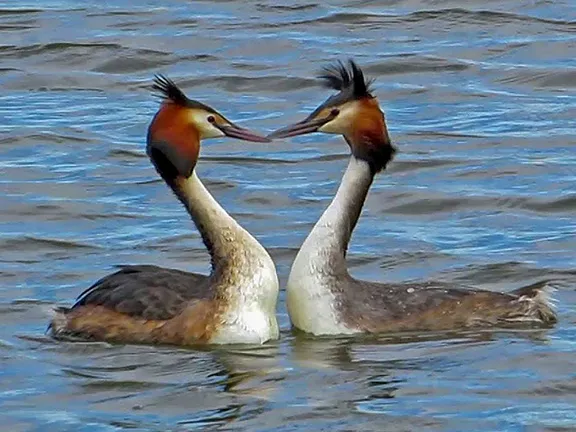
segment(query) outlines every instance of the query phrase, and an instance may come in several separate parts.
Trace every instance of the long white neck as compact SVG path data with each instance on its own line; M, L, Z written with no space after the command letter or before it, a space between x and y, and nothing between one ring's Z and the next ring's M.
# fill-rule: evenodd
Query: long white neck
M368 163L352 156L335 196L302 245L292 266L287 285L287 306L293 325L305 331L316 334L333 334L354 332L343 324L337 314L335 305L339 289L349 276L345 258L351 235L360 215L366 197L373 180L373 174Z
M264 290L265 295L277 293L278 283L274 264L269 254L260 243L234 220L218 203L202 183L194 170L191 176L180 184L179 194L200 233L205 244L211 256L212 264L212 276L216 285L227 291L226 295L236 297L240 300L246 300L254 296L261 296Z
M313 262L316 268L321 269L324 274L338 276L347 273L345 258L350 238L358 220L368 192L373 180L373 175L368 163L355 157L352 155L337 192L332 201L320 218L301 247L293 267L302 264L302 259Z

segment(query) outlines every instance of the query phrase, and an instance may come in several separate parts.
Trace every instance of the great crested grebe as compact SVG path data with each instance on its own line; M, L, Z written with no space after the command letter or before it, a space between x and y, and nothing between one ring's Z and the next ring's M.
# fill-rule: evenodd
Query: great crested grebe
M395 149L390 140L384 116L360 68L350 59L348 66L341 63L326 67L320 76L326 86L339 91L321 105L304 120L273 132L267 137L274 138L290 137L315 132L343 135L351 150L351 158L335 196L302 245L291 268L287 285L287 307L293 326L303 331L317 335L328 334L349 334L363 332L382 332L446 330L468 327L525 323L549 325L557 321L545 284L538 284L507 293L453 287L439 283L393 284L371 282L355 279L349 274L346 263L347 247L375 174L384 169L394 156Z
M149 127L147 138L147 153L159 174L186 208L199 231L211 257L211 272L209 276L148 265L126 266L117 272L102 278L81 294L72 308L59 308L49 327L55 336L71 335L99 340L140 343L163 343L180 345L246 343L261 343L278 338L279 332L275 313L279 287L275 266L268 252L220 206L201 182L195 171L202 139L228 136L253 142L269 142L269 139L237 126L210 107L190 99L168 78L157 76L153 87L164 100Z

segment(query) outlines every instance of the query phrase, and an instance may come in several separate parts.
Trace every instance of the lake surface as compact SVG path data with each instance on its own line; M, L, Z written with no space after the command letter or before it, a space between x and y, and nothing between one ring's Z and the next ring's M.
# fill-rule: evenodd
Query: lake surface
M0 1L0 415L2 431L178 431L201 430L258 431L574 431L576 427L576 5L573 1L381 1L353 0L316 3L303 1L39 1ZM322 64L352 56L376 82L375 87L400 153L387 171L377 177L349 250L349 262L354 276L383 281L440 280L495 290L509 290L547 278L555 285L560 324L550 330L472 332L395 338L390 337L314 339L291 333L282 291L278 308L282 340L259 347L205 350L55 341L43 334L53 306L70 304L83 289L119 264L153 264L205 272L209 261L198 234L183 209L155 173L144 152L146 128L159 104L148 89L154 73L164 73L181 85L190 97L206 102L243 125L265 132L302 118L330 94L313 79ZM218 200L271 251L283 285L297 249L331 198L347 162L347 146L340 137L314 135L264 144L217 139L204 144L198 173Z

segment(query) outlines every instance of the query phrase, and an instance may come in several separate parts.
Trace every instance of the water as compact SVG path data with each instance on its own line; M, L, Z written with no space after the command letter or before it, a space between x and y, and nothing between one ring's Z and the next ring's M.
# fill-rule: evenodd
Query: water
M576 429L576 237L576 151L576 5L570 1L442 1L438 0L310 2L306 0L86 2L43 0L0 3L0 185L0 429L8 431L186 431L190 430L369 431L567 431ZM53 305L68 305L83 289L121 263L148 263L206 272L208 259L196 230L144 155L145 131L158 104L147 88L154 73L163 73L178 81L190 96L206 102L241 124L266 132L300 119L331 93L317 86L313 76L325 62L352 57L374 78L393 139L401 150L389 170L377 178L352 242L349 259L354 276L377 281L440 280L505 291L546 278L555 281L560 322L553 330L465 333L396 339L390 337L311 339L291 334L282 291L278 309L282 340L263 346L199 351L164 347L55 342L43 334ZM271 251L284 284L295 252L335 191L347 159L347 146L340 138L316 135L264 144L219 139L205 143L198 172L218 200Z

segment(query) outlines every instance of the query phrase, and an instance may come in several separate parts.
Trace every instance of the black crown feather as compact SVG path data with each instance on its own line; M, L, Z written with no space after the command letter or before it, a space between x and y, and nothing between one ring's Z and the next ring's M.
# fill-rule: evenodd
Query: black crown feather
M324 67L318 77L323 81L325 87L334 89L347 94L352 99L357 99L365 97L372 97L371 92L371 87L373 80L366 81L362 70L351 58L346 66L341 60L329 66Z
M166 100L170 100L170 101L179 105L187 105L189 101L185 94L182 91L173 81L166 77L162 75L156 75L152 87L154 91L158 92L160 97Z
M177 105L184 107L200 109L204 110L208 112L217 114L217 112L211 107L193 99L189 99L177 85L170 79L162 75L156 75L152 87L152 89L158 93L158 96L164 100L169 101Z

